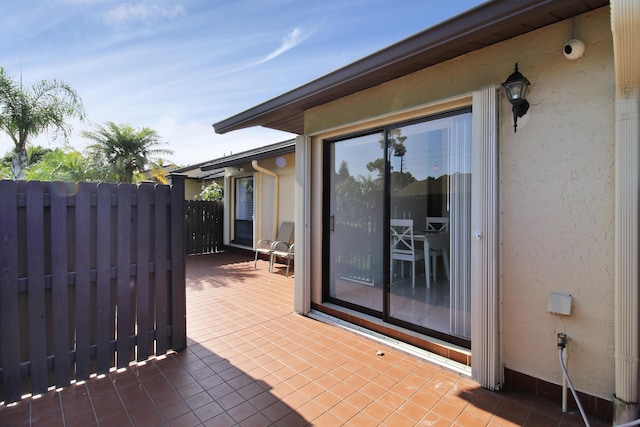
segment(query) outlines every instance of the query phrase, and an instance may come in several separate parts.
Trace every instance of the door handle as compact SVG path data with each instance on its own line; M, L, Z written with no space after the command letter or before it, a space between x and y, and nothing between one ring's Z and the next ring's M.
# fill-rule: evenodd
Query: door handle
M335 231L335 215L331 215L330 218L330 231L333 232Z

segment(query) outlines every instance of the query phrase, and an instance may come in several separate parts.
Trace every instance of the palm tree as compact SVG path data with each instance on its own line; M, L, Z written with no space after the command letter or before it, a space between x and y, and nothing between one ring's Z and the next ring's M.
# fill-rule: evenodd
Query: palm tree
M173 150L154 148L163 143L157 132L148 128L136 129L128 125L108 122L103 125L96 125L96 131L83 131L82 136L95 142L87 148L90 152L110 165L119 182L129 183L133 182L134 172L143 172L152 161L159 155L172 154Z
M162 158L159 158L154 161L149 161L149 169L143 174L145 178L158 183L163 184L168 184L167 175L173 170L178 169L178 166L176 164L166 160Z
M29 89L25 89L4 73L0 67L0 128L9 135L14 144L13 159L11 168L14 179L24 179L26 169L28 165L27 145L30 139L49 129L54 129L54 138L61 134L67 139L72 127L66 123L66 119L76 117L83 121L84 115L84 108L81 100L75 91L66 83L55 80L43 80L35 84Z

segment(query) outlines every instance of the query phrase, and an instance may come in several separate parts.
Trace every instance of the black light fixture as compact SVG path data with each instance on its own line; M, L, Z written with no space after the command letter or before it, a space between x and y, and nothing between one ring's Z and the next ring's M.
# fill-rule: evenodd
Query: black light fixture
M516 62L515 66L515 70L502 85L505 89L509 101L512 105L513 116L514 120L514 132L517 132L517 118L525 115L529 108L529 104L525 98L526 98L527 93L530 83L527 78L522 75L518 70L518 65Z

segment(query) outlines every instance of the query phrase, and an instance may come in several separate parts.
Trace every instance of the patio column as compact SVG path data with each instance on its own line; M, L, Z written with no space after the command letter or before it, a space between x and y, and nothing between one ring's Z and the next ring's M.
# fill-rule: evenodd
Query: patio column
M614 424L624 423L636 419L640 411L639 400L639 359L640 353L639 296L639 270L638 266L639 248L639 208L640 128L639 124L640 98L640 38L636 30L640 27L640 3L636 0L611 0L611 25L613 40L616 91L615 134L615 172L616 176L615 199L615 314L615 371Z
M305 316L310 310L310 240L309 236L310 216L310 155L311 151L310 140L307 136L301 135L296 138L295 157L295 227L294 231L295 253L294 300L294 311Z

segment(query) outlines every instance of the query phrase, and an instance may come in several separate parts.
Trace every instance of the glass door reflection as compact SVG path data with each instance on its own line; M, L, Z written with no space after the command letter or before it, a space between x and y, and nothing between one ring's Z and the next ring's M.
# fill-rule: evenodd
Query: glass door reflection
M469 285L470 253L468 229L470 223L471 147L470 131L471 125L471 114L467 113L391 129L387 133L390 219L412 220L413 228L413 237L418 254L415 269L416 279L410 277L411 265L404 261L392 261L389 294L388 319L469 340L470 289Z

